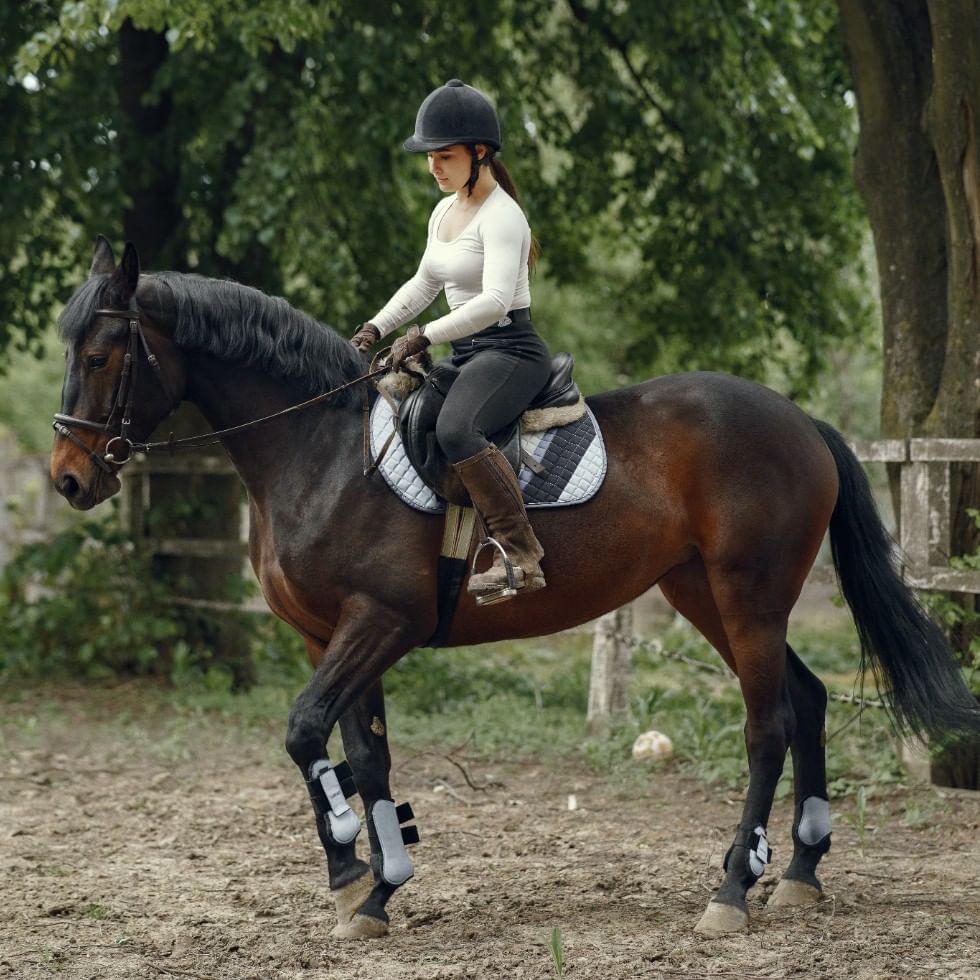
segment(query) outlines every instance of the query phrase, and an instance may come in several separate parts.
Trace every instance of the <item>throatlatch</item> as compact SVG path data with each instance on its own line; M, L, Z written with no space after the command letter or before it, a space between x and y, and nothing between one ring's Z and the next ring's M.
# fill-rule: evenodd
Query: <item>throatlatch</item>
M372 856L371 861L376 877L393 887L401 886L414 875L414 866L406 850L406 845L418 843L420 837L416 826L401 826L415 819L411 804L406 803L396 806L391 800L378 800L372 807L367 819Z
M327 758L314 761L311 765L307 785L314 810L319 818L326 817L330 834L337 844L348 844L355 840L361 827L360 819L347 803L347 798L355 794L356 790L351 769L345 760L334 768Z

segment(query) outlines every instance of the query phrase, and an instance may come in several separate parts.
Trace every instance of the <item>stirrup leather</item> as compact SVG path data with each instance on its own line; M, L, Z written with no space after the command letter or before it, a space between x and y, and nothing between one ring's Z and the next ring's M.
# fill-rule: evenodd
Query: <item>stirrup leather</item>
M496 548L502 559L506 577L506 584L498 588L489 589L475 594L477 605L490 605L503 601L516 595L520 586L515 575L513 565L502 545L494 538L488 535L486 539L476 548L470 570L470 576L477 574L476 566L479 555L488 547Z

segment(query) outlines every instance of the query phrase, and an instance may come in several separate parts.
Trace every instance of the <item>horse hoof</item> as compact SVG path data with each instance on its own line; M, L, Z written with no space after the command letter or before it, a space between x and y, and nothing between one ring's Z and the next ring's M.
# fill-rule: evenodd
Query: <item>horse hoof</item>
M747 912L732 905L711 901L694 930L698 934L708 937L716 937L746 930L748 926L748 916Z
M781 878L767 901L766 909L795 906L803 906L813 904L823 899L823 893L819 888L808 883L792 879Z
M343 939L376 939L384 937L388 932L388 924L371 916L355 914L349 922L335 926L330 934L332 938Z
M367 899L374 887L374 878L370 872L365 872L361 877L338 889L332 891L339 927L347 925Z

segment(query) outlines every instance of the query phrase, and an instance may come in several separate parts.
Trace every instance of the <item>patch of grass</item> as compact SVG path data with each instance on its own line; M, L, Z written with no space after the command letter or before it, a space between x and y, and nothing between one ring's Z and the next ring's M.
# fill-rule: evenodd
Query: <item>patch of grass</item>
M565 974L565 967L563 941L561 930L559 926L554 926L551 933L549 947L556 975L562 978Z
M614 791L644 793L663 767L696 776L731 793L743 793L749 776L742 731L745 713L738 685L722 674L704 672L642 649L636 651L630 710L602 735L589 736L585 726L592 639L585 633L448 650L416 649L394 667L385 678L390 738L395 749L410 750L466 743L468 753L542 760L559 757L577 758L611 778ZM285 760L282 746L290 706L311 676L301 643L272 621L264 631L268 648L260 661L260 683L247 692L233 693L227 685L200 679L174 686L146 679L104 687L11 685L0 690L0 702L20 705L0 720L0 736L26 745L40 731L70 729L80 716L122 734L133 752L156 758L163 764L195 757L213 744L240 741L243 735L258 735L270 758ZM861 786L893 783L901 779L891 729L882 712L869 709L858 718L858 707L832 702L828 714L828 776L831 797L850 796ZM842 686L849 690L857 661L845 631L836 628L794 639L794 648L818 672L850 670ZM665 648L716 666L722 661L691 628L668 629L660 638ZM636 763L630 751L637 734L650 729L662 730L675 744L671 761ZM791 766L788 759L776 797L791 793ZM341 754L339 743L330 745L333 757Z

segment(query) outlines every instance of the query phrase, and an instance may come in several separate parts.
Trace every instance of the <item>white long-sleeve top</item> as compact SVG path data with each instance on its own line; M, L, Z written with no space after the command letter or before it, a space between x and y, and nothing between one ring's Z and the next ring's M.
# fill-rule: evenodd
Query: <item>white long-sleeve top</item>
M514 199L498 184L491 192L463 231L454 240L442 241L439 236L440 223L457 198L453 194L438 203L430 216L426 248L415 275L401 286L388 302L371 320L384 336L410 321L430 305L444 288L451 312L428 323L424 332L433 344L466 337L497 322L510 310L529 307L528 261L531 234L525 215Z

